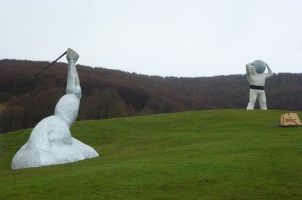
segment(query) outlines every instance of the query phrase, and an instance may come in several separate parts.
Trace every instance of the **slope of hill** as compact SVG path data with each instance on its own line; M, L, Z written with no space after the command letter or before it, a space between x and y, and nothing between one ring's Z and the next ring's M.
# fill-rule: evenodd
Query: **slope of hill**
M198 199L239 199L275 199L301 199L302 171L302 128L281 128L276 126L279 121L279 116L285 111L210 110L212 111L196 111L135 117L120 118L97 121L78 121L72 128L73 136L95 148L102 155L98 158L62 165L28 169L10 170L11 160L16 151L28 140L30 129L0 135L0 186L1 190L0 199L114 199L187 199L191 200Z
M114 70L110 70L102 68L94 68L83 66L77 66L80 78L83 95L80 108L79 116L79 120L96 119L104 119L117 117L186 111L190 110L219 109L244 109L247 105L249 93L249 87L245 75L235 75L208 77L185 78L150 76L142 75ZM0 60L0 95L7 91L11 92L4 98L0 99L0 104L5 104L5 109L0 112L0 133L15 130L32 127L43 118L52 114L57 101L65 92L67 68L65 63L58 63L47 70L35 79L24 85L35 74L49 64L46 62L41 62L10 60ZM287 74L279 74L267 80L266 87L267 100L269 109L294 110L302 111L302 74Z

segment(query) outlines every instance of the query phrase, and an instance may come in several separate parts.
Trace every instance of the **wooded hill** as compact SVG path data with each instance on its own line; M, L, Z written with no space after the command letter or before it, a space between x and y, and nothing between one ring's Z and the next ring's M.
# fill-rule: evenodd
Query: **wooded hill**
M248 102L249 90L249 86L245 75L234 75L207 77L186 78L149 76L102 68L94 68L86 66L77 65L77 69L80 77L82 92L82 96L78 120L97 119L104 119L108 118L185 111L192 110L215 109L245 109ZM0 133L20 129L32 127L38 122L45 117L53 114L55 106L59 98L65 94L67 71L67 63L58 63L53 66L32 80L33 75L37 73L50 63L46 62L39 62L19 60L0 60L0 96L9 90L8 94L0 99ZM266 90L268 109L277 109L302 111L302 74L281 73L274 76L266 81Z

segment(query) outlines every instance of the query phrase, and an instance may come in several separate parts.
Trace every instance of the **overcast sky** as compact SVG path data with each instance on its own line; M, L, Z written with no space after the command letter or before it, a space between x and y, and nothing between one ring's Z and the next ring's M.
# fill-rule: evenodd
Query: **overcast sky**
M0 59L22 59L40 61L52 61L60 55L70 46L80 54L79 64L95 67L102 67L149 75L192 77L237 74L245 74L245 63L260 59L266 61L275 73L285 72L302 73L302 0L84 0L53 0L49 1L33 0L0 0ZM65 58L59 61L66 62Z

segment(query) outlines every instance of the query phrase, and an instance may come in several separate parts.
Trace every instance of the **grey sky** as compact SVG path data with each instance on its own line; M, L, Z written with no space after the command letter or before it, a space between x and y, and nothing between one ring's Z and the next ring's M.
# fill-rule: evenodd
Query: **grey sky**
M172 76L184 76L188 77L239 74L245 73L245 64L260 58L267 62L275 73L286 72L301 73L302 57L302 28L301 24L302 14L302 0L296 0L105 0L54 0L50 1L32 0L0 0L1 5L0 20L0 59L23 59L40 61L52 61L65 51L69 47L75 49L80 55L79 64L95 67L102 67L149 75Z

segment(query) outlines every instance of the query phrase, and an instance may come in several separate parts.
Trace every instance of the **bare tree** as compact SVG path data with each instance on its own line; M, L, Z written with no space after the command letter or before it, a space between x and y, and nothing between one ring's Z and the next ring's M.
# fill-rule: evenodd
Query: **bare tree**
M83 99L82 107L80 113L80 118L83 119L106 119L116 117L121 117L125 116L124 107L125 105L123 101L117 91L113 88L107 88L101 91L98 89L94 90L92 94L87 97Z

